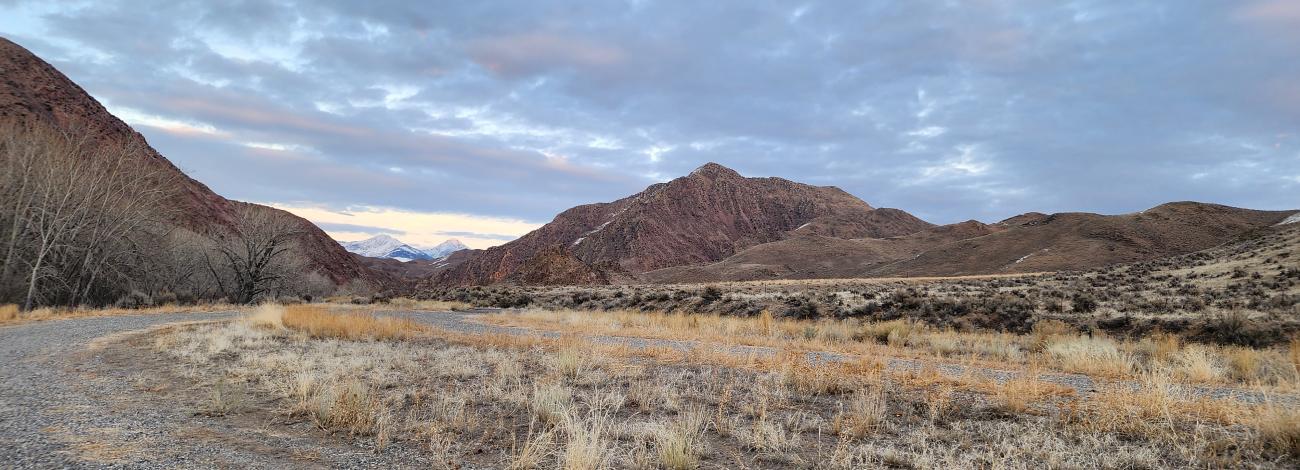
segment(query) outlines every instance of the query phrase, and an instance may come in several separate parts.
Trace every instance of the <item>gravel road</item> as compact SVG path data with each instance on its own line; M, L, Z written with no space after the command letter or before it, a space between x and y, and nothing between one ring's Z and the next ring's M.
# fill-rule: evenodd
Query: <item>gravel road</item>
M155 374L145 374L150 361L161 361L143 344L127 345L128 339L150 329L178 323L232 318L234 313L207 313L98 317L48 321L0 327L0 468L193 468L244 467L249 468L316 467L379 468L427 464L420 455L398 449L377 453L343 439L323 438L304 423L279 422L283 417L215 419L196 416L194 398L206 392L178 383L155 383ZM436 327L467 333L498 332L552 336L556 333L483 325L469 318L486 310L458 313L405 312L392 314L411 317ZM643 346L694 347L695 343L652 339L597 336L595 341ZM1045 374L1041 378L1089 393L1094 383L1088 376L1072 374ZM1197 394L1234 397L1247 401L1258 399L1254 394L1236 389L1194 389ZM907 369L922 367L920 360L890 359L890 368ZM825 353L809 353L823 361L845 360L843 356ZM994 377L1011 377L1014 371L979 370ZM961 367L944 365L939 370L953 375L965 372ZM760 355L774 353L769 348L740 347Z
M78 458L79 454L96 449L79 448L88 442L77 437L95 438L94 433L116 430L130 440L156 438L159 425L170 414L162 410L155 414L142 413L123 414L107 408L96 392L112 392L108 390L89 391L84 388L84 380L95 373L97 357L85 351L94 339L117 333L144 329L167 323L226 318L232 313L206 313L102 317L37 322L0 328L0 467L29 468L60 468L86 466Z

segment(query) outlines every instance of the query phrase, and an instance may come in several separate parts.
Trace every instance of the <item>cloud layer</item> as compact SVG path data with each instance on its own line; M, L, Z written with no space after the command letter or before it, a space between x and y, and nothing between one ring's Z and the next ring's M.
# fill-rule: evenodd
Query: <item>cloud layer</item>
M1171 200L1199 200L1275 210L1300 207L1300 11L1286 0L1227 2L978 1L970 2L659 2L645 0L622 2L389 2L385 1L241 2L129 1L52 5L48 2L4 2L0 32L48 59L147 136L162 153L225 196L340 214L357 205L408 214L473 214L477 219L537 225L572 205L615 199L713 160L753 175L839 186L876 206L901 207L931 221L996 220L1026 211L1131 212ZM481 245L527 231L488 229L479 224L420 228L374 225L432 241L454 231L481 235ZM317 214L319 222L347 223Z

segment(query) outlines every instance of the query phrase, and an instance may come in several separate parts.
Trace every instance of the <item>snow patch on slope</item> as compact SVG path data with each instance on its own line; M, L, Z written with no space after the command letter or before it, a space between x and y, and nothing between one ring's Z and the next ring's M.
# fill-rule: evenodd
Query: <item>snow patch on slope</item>
M611 223L620 215L627 210L627 206L609 216L609 220L608 220L595 228L586 232L581 236L572 242L571 246L577 246L589 236L598 232L605 228Z
M1051 250L1050 248L1044 248L1036 252L1032 252L1016 260L1013 264L1019 264L1031 257L1035 254L1043 252L1047 252Z
M1292 224L1296 223L1300 223L1300 212L1296 212L1298 213L1293 214L1280 222L1281 223L1275 224L1278 226Z
M435 260L444 258L457 251L468 249L470 248L456 239L450 239L430 248L421 250Z

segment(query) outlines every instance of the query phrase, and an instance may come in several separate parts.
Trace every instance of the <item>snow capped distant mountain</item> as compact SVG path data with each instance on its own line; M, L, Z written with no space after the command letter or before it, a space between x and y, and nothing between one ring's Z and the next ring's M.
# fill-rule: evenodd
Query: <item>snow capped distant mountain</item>
M457 251L468 249L468 247L456 239L450 239L442 243L431 248L422 250L433 259L439 259L444 258Z
M430 254L406 244L388 235L381 234L362 241L340 243L347 251L364 256L378 258L389 258L401 261L422 260L434 259Z
M352 242L339 242L347 251L364 256L376 258L390 258L405 262L415 260L435 260L443 258L457 251L469 248L457 239L451 239L427 249L418 249L388 235L381 234L365 240Z

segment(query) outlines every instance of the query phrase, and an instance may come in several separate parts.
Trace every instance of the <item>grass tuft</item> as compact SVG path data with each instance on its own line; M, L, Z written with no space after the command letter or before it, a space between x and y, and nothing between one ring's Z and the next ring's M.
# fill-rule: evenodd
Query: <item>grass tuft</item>
M355 380L335 384L323 389L311 399L309 407L310 416L320 428L333 431L345 430L354 435L374 435L381 429L386 413L378 396L368 387Z
M588 413L583 417L575 408L569 408L563 415L561 426L567 437L564 448L560 454L562 467L567 470L597 470L607 468L612 457L610 446L606 439L611 427L609 417L598 413Z
M1300 458L1300 408L1280 404L1271 401L1255 409L1254 426L1257 430L1265 448L1276 454L1293 458Z
M284 321L285 308L280 305L272 303L265 303L258 306L245 316L245 321L253 325L275 329L285 328Z
M687 470L699 468L701 455L704 451L704 431L709 419L708 414L698 409L692 409L678 415L672 422L657 429L654 435L654 443L656 455L661 466L665 468L676 470Z
M1115 377L1129 375L1134 369L1132 357L1121 350L1115 341L1104 337L1078 337L1059 337L1049 340L1045 351L1056 360L1061 368L1067 371Z
M851 399L846 408L841 410L833 422L835 431L841 436L861 439L875 433L885 425L887 417L888 402L884 387L880 387L873 390L864 390L856 392Z

